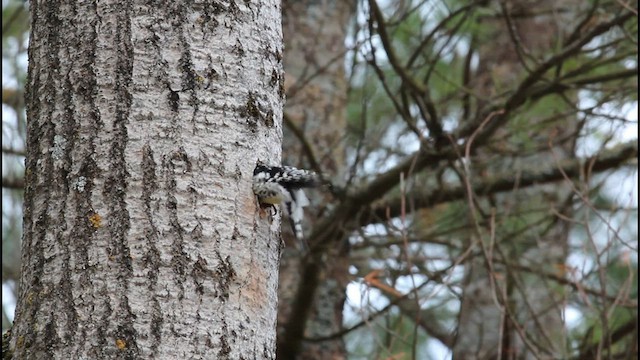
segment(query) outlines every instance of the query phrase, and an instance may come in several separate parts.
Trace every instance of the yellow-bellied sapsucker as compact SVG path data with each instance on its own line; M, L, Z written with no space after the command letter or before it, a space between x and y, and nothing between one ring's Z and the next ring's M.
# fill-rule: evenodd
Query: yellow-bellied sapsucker
M315 187L321 184L319 175L312 171L300 169L288 166L266 166L259 163L254 170L253 179L253 190L261 205L273 206L281 204L291 224L295 236L301 241L304 248L307 247L303 237L302 226L302 220L304 216L303 208L310 203L304 192L303 188Z

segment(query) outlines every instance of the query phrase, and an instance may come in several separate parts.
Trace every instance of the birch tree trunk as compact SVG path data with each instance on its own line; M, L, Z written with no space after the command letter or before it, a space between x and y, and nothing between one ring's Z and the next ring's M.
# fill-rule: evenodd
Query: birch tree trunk
M28 123L22 276L11 347L15 359L198 359L275 358L278 266L280 245L278 220L259 213L251 187L252 172L257 160L276 164L281 156L283 89L281 15L278 0L256 2L170 2L120 1L88 2L30 1L32 22L26 102Z

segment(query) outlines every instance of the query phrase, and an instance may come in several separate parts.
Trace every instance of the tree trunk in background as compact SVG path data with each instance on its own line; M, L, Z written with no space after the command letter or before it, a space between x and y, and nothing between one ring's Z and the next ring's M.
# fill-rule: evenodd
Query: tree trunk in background
M86 2L30 1L32 23L27 91L28 126L22 276L11 347L15 359L200 359L275 358L279 228L259 214L251 186L252 172L257 160L275 162L281 156L283 89L281 14L278 0L258 2L233 2L226 4L156 2Z
M345 167L344 141L343 137L346 126L346 102L347 82L344 71L345 42L346 30L355 6L351 2L326 0L328 1L285 1L283 5L283 30L285 42L285 63L287 100L285 111L287 123L283 143L283 163L309 168L319 167L329 179L334 180L340 176ZM313 338L335 333L341 329L343 308L348 281L348 255L345 247L329 249L317 292L313 296L313 303L304 304L309 318L291 317L292 303L303 272L303 266L310 266L303 262L293 235L286 226L283 232L287 247L283 253L280 270L278 329L278 359L341 359L346 357L343 337L339 337L332 341L318 342L301 342L303 337ZM318 215L317 209L333 200L326 194L313 190L307 192L312 204L306 209L304 225L313 224ZM308 150L301 143L301 135L308 144ZM305 226L305 235L310 234L309 226Z
M567 358L563 316L564 298L561 288L549 284L541 273L556 273L563 268L566 259L570 224L559 217L544 230L534 226L512 239L511 243L497 244L503 253L493 253L493 259L502 259L510 264L495 262L489 265L486 257L479 256L467 263L456 343L453 349L453 359L540 359ZM578 4L572 0L533 2L524 1L508 1L502 9L510 14L514 31L521 46L522 57L528 61L540 59L551 51L563 37L563 28L570 28L570 9L577 9ZM494 30L486 37L476 41L480 64L470 85L481 98L494 96L517 85L518 75L526 73L503 16L484 21L482 25L490 25ZM512 171L515 175L535 164L553 164L557 161L572 157L577 122L535 126L547 117L532 113L525 127L529 129L525 136L534 148L552 149L546 152L542 151L524 161L499 162L501 147L508 148L508 144L498 144L494 149L495 153L483 153L485 164L495 170ZM566 185L558 183L495 196L493 205L485 203L485 210L494 207L504 212L522 213L535 206L545 206L571 219L571 189ZM529 276L521 276L522 272L508 269L515 264L535 269ZM508 126L499 130L494 137L499 139L509 131L522 131ZM485 248L489 248L488 236L481 240L474 236L472 241L483 241ZM564 103L553 110L559 113L570 108ZM482 176L482 165L475 168L477 176ZM542 348L553 352L540 352Z

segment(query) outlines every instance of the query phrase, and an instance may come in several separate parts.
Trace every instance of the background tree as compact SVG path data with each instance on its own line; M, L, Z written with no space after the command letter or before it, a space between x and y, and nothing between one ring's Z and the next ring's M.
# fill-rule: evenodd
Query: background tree
M284 55L287 72L288 132L285 136L284 163L318 169L333 185L322 190L307 213L309 254L300 254L286 236L280 283L278 350L285 358L445 358L450 356L476 358L633 358L637 357L637 78L637 2L612 0L583 2L460 1L381 2L359 1L355 10L337 7L338 2L288 3L284 7L287 44ZM346 85L347 123L342 122L341 94ZM345 32L346 54L337 39ZM344 64L346 83L341 83L340 63Z
M351 236L350 271L365 297L356 308L363 320L331 335L316 337L307 327L307 342L328 341L352 333L346 345L354 353L365 352L366 357L425 355L425 345L436 339L458 357L570 357L585 353L585 349L633 354L638 350L630 336L636 328L636 230L623 220L636 217L637 200L616 203L620 199L606 192L606 179L627 173L624 164L637 156L637 144L618 139L629 122L625 111L616 111L610 103L635 104L637 88L636 7L618 2L585 4L555 3L481 2L460 5L455 2L402 2L382 9L373 1L362 4L352 41L350 135L346 147L351 161L346 181L329 170L327 176L346 196L317 211L324 214L314 226L309 241L316 246L300 265L302 277L293 305L308 306L297 314L311 312L313 295L333 267L329 264L344 235ZM604 226L614 233L599 242L591 230L582 238L578 229ZM598 319L589 332L567 320L567 314L577 314L584 319ZM626 259L617 279L607 278L605 270L622 257ZM606 325L619 316L620 332ZM595 208L591 197L610 204ZM588 266L595 251L597 267ZM354 335L363 328L373 336ZM625 284L610 290L608 283ZM590 299L578 290L588 288ZM312 132L305 140L317 141ZM594 274L600 274L594 288ZM612 175L606 171L622 168Z
M2 146L2 161L3 165L2 188L2 251L3 301L3 308L2 325L3 331L9 327L13 318L13 312L15 301L12 296L16 288L19 279L22 206L24 163L24 147L25 131L23 91L26 74L26 52L29 23L28 13L22 1L8 1L3 3L3 79L2 98L3 106L2 127L3 131Z
M479 241L485 253L470 260L465 268L466 280L463 286L457 337L453 353L455 358L488 358L511 357L516 354L529 353L531 358L543 356L566 358L570 355L565 351L566 338L562 318L566 299L565 292L552 285L543 277L514 270L512 262L495 264L491 241L520 227L505 221L495 225L496 237L478 231L471 234L471 241ZM539 13L525 2L512 1L494 5L494 9L503 14L479 20L480 24L488 25L485 33L468 35L471 46L469 52L478 56L478 68L469 72L480 76L470 78L468 84L476 95L486 98L517 85L518 79L509 75L526 72L528 65L552 51L558 40L558 35L571 30L577 25L567 9L580 9L580 3L573 1L557 1L539 2L535 8L547 10ZM529 129L509 123L496 130L495 138L507 139L520 132L533 136L526 141L515 140L517 146L523 146L517 157L504 155L512 140L492 148L479 149L472 170L473 177L483 178L487 171L522 171L532 163L551 163L574 157L579 123L574 110L578 104L577 93L567 88L560 96L550 95L542 104L530 106L522 116L515 116L513 123L526 123ZM520 214L536 209L550 208L557 212L556 217L550 216L539 224L527 224L524 228L524 241L514 243L507 236L498 248L502 256L537 269L563 268L566 261L570 226L567 220L572 217L574 194L566 182L527 188L506 195L498 194L487 200L477 198L478 204L469 204L476 209L507 209L511 213Z
M258 160L275 161L280 155L283 91L281 15L277 1L223 5L167 3L163 6L141 2L73 3L30 2L31 26L26 96L27 124L23 249L21 279L15 320L12 328L11 351L14 358L172 358L199 356L203 358L275 358L276 297L279 232L260 216L251 189L252 172Z
M286 101L284 122L283 163L312 169L334 177L346 170L344 132L346 125L347 83L344 66L347 51L345 39L355 5L349 1L283 1L283 30L286 54L284 58ZM286 248L281 259L279 293L278 358L319 359L340 359L346 356L344 339L340 337L317 343L300 341L305 337L319 337L336 333L342 328L346 285L350 282L348 272L349 261L346 246L338 246L328 251L324 270L318 281L318 288L308 293L304 300L294 304L296 289L305 281L300 270L303 257L290 231L283 231L285 242L292 245ZM313 210L333 201L329 192L310 191L312 205L306 212L307 223L314 223L321 214Z

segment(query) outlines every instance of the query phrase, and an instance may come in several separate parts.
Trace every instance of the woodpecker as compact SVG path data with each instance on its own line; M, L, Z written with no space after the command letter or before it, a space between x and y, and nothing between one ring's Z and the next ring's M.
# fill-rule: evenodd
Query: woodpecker
M304 249L306 250L307 246L303 236L302 227L302 220L304 216L303 208L309 204L309 200L302 189L306 188L315 187L320 184L320 178L317 173L307 170L299 169L289 166L267 166L259 163L254 170L253 179L253 190L261 205L274 207L280 203L291 224L292 229L297 239L301 241Z

